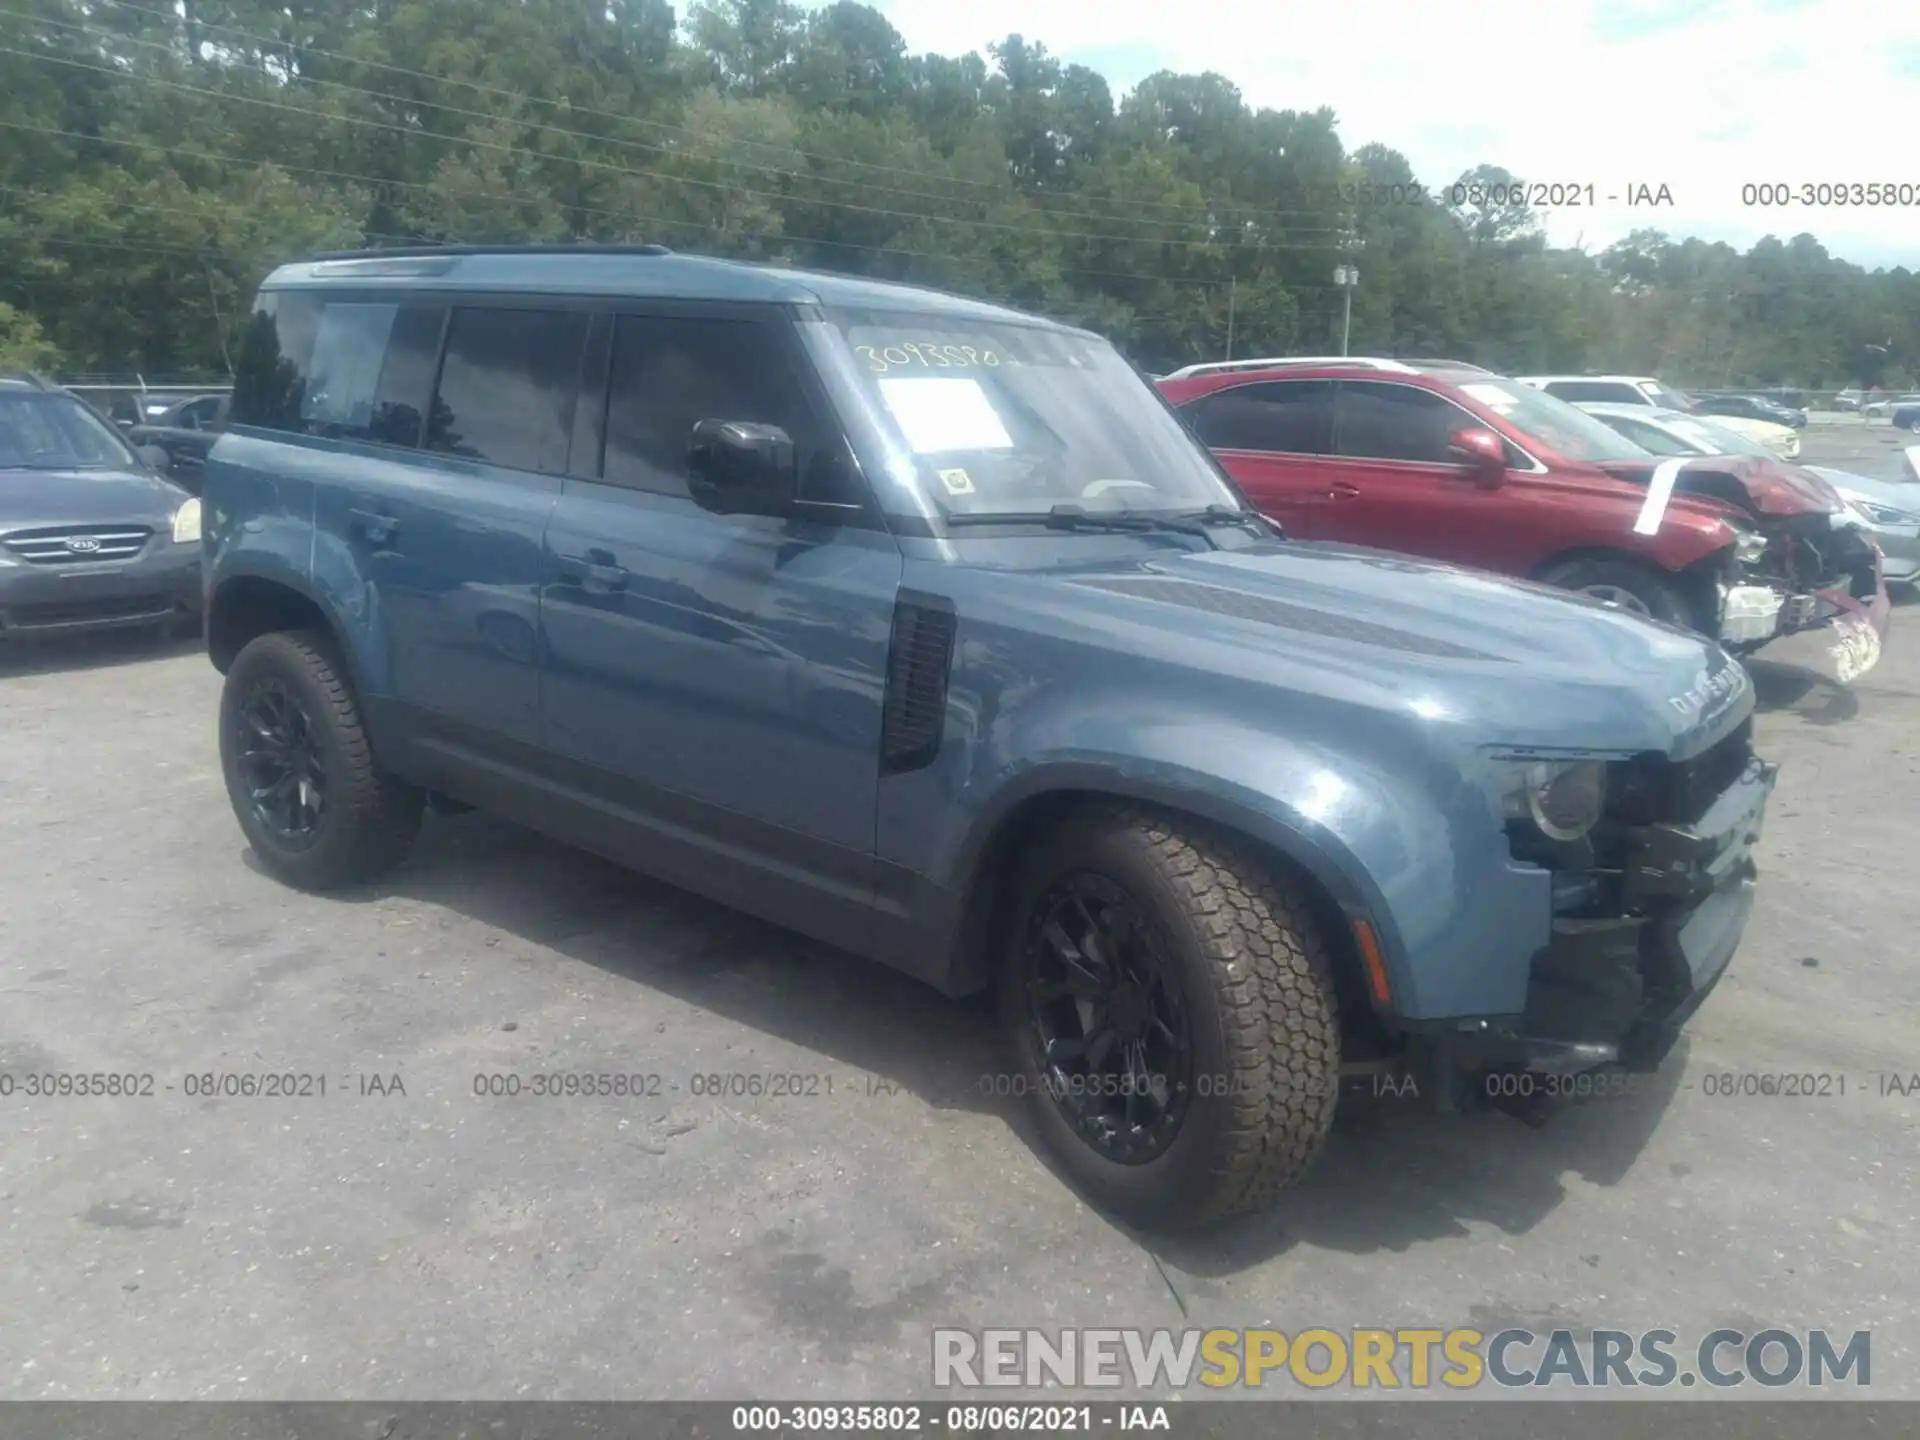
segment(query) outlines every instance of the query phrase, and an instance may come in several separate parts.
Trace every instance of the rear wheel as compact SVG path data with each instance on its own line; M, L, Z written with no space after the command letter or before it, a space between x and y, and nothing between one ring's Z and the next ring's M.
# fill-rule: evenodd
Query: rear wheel
M1028 1098L1037 1125L1065 1169L1090 1198L1129 1220L1158 1227L1187 1228L1267 1204L1308 1169L1324 1144L1338 1097L1340 1050L1335 994L1321 943L1304 906L1262 863L1225 839L1144 810L1102 806L1077 814L1035 852L1026 867L1000 977L1000 1010L1013 1058L1014 1088Z
M234 659L225 680L220 711L220 748L228 795L247 839L268 870L284 882L302 889L323 890L370 878L398 863L405 855L420 824L423 794L378 770L354 695L329 640L316 632L271 632L251 640Z
M1631 560L1587 559L1574 561L1552 568L1541 577L1545 583L1586 595L1635 614L1689 628L1697 628L1693 608L1683 591L1667 576Z

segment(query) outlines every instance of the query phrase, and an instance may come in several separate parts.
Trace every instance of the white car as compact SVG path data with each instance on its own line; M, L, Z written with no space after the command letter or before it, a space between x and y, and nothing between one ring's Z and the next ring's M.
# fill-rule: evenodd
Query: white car
M1876 480L1850 472L1824 467L1811 466L1806 468L1828 481L1873 532L1883 551L1882 571L1887 584L1920 585L1920 485Z
M1693 408L1685 396L1654 377L1621 375L1589 376L1550 375L1515 377L1522 382L1586 409L1590 405L1634 406L1682 415L1689 414ZM1797 460L1801 449L1798 433L1790 426L1741 417L1713 416L1713 422L1736 431L1766 446L1769 453L1786 460Z

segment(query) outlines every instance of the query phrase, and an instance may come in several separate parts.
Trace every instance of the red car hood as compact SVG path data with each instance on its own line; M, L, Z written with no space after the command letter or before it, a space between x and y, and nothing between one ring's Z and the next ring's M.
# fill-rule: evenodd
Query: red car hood
M1845 506L1828 481L1798 466L1762 457L1738 456L1702 456L1689 460L1683 469L1676 489L1685 489L1689 471L1700 470L1730 475L1743 487L1756 514L1779 516L1839 514ZM1645 487L1659 461L1651 457L1645 461L1601 461L1599 467L1614 476Z

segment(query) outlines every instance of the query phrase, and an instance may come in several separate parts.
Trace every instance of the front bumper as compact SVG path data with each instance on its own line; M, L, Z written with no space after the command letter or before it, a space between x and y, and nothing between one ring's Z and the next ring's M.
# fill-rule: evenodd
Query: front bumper
M1458 1021L1428 1032L1424 1060L1435 1095L1456 1098L1478 1092L1471 1077L1496 1070L1570 1074L1611 1066L1643 1071L1657 1068L1690 1018L1726 973L1752 908L1757 870L1752 857L1778 767L1755 758L1693 825L1665 823L1640 826L1633 832L1623 878L1621 913L1598 918L1556 918L1550 943L1533 957L1525 1008L1520 1015Z
M0 638L23 638L189 620L202 609L199 544L175 544L163 534L153 538L139 555L123 561L96 561L57 566L18 562L0 564Z

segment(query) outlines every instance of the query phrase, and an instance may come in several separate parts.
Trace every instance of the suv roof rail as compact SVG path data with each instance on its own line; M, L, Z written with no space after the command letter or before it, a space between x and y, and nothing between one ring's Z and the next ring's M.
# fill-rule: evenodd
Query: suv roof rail
M1449 358L1419 357L1399 357L1400 363L1410 366L1429 369L1442 369L1482 374L1494 374L1498 372L1471 363Z
M1208 375L1291 367L1333 367L1340 366L1412 373L1416 367L1404 361L1381 357L1331 356L1292 356L1201 363L1180 368L1163 377L1167 379L1182 379Z
M649 243L619 244L585 243L571 244L535 243L531 244L455 244L408 246L326 252L307 257L313 263L365 259L397 259L499 255L606 255L665 256L673 253L668 247Z

